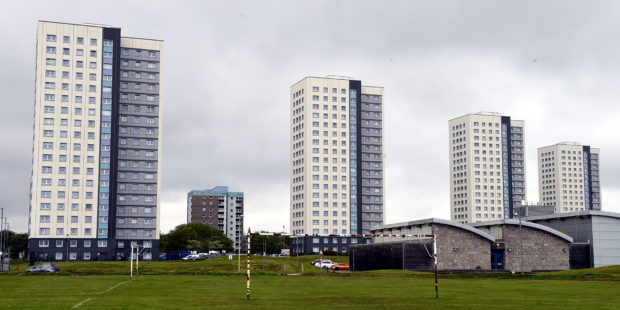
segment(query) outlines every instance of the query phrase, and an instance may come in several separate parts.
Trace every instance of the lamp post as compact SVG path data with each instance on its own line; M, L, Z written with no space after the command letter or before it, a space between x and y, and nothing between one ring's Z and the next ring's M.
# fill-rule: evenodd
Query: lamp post
M241 226L238 231L238 238L239 242L238 245L238 273L240 273L240 255L242 242L241 241L241 237L243 230L243 219L244 215L240 215L240 226Z

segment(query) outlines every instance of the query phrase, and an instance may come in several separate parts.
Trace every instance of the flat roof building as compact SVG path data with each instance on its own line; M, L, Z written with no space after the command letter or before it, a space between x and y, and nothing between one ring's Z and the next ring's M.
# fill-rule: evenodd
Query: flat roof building
M128 258L131 244L137 244L145 248L142 260L157 257L159 249L159 226L161 179L160 175L161 163L161 67L163 42L158 40L122 37L120 28L89 24L75 24L39 21L37 33L34 115L33 152L29 213L29 262L41 260L107 260Z
M526 200L524 121L513 120L508 116L490 112L480 112L459 117L449 121L450 198L450 219L462 223L469 223L499 220L515 216L513 208L521 205L521 201Z
M553 207L556 213L561 213L590 210L601 210L600 159L600 150L575 142L563 142L554 145L538 148L538 155L539 194L542 205Z
M187 223L200 223L208 225L221 231L231 240L233 241L235 250L238 250L243 243L241 239L243 235L244 192L230 192L227 186L217 186L212 189L202 190L192 190L187 195Z
M290 91L290 170L290 219L291 235L315 234L348 236L369 233L371 229L383 223L384 217L383 148L383 87L362 86L361 81L345 77L329 76L324 78L318 77L307 77L291 86Z

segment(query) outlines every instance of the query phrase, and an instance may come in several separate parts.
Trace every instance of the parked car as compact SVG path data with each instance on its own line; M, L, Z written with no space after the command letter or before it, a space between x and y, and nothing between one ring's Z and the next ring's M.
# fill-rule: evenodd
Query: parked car
M197 256L199 256L194 259L196 260L205 260L209 258L209 254L207 253L198 253Z
M188 255L182 258L182 260L195 260L200 256L197 254L191 254L189 255Z
M36 265L26 270L26 273L47 273L54 274L60 271L60 268L54 264L45 263L41 263L43 264Z
M340 270L350 270L349 265L340 263L339 263L332 265L331 269L335 271Z
M332 261L328 259L324 259L322 260L319 259L315 260L315 261L313 265L318 267L320 265L318 264L325 263L331 263Z
M336 263L330 260L329 260L326 259L321 262L319 262L314 266L324 269L330 269L333 265L337 264Z
M166 253L163 253L159 255L159 260L161 261L165 261L167 260L167 256Z
M315 266L317 262L318 263L320 260L321 259L316 259L308 263L311 264L309 265Z

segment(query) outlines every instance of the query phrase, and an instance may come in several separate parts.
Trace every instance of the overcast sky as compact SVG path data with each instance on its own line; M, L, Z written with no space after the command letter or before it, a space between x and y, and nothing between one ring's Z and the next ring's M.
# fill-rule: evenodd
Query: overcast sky
M538 201L536 148L564 141L576 141L601 149L602 210L620 212L620 104L620 3L612 1L342 1L87 1L13 1L3 4L0 13L0 129L0 201L13 231L27 232L30 175L31 171L36 32L37 20L101 23L123 28L122 35L164 39L163 74L163 151L161 232L165 232L186 221L186 195L189 190L228 184L230 190L245 192L246 228L281 231L284 224L289 231L289 86L307 76L345 75L361 80L364 85L384 86L386 223L433 217L449 219L448 120L471 112L494 111L525 121L528 201Z

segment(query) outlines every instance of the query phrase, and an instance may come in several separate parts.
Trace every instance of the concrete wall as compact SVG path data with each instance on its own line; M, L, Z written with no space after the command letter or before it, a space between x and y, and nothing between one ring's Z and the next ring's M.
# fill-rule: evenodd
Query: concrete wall
M569 270L569 242L544 231L523 226L523 241L524 271L527 272L547 270ZM520 241L519 227L516 225L503 225L503 239L505 246L505 270L520 272L521 268Z

